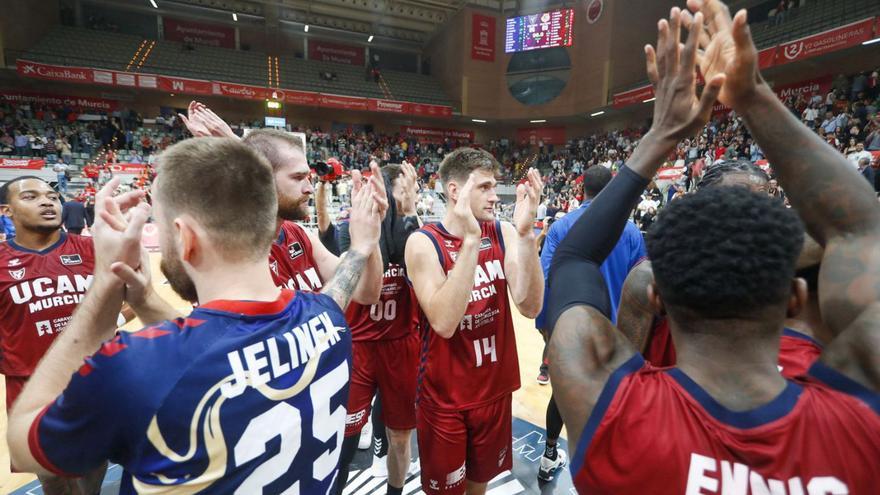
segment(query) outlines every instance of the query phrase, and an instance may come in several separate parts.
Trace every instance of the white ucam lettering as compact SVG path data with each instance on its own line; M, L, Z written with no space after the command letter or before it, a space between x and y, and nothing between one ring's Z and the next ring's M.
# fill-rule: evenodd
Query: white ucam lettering
M492 282L498 279L505 279L504 273L501 264L500 260L491 260L481 265L477 265L475 271L474 287L478 287L485 284Z
M723 495L846 495L850 493L846 484L834 477L826 476L811 478L804 489L804 480L800 477L792 477L787 480L767 479L744 464L726 461L719 461L713 458L692 453L688 473L686 495L704 495L708 493L719 493ZM718 476L712 473L719 473L719 462L720 462L720 488Z
M73 282L68 275L61 275L55 280L48 277L40 277L33 280L22 282L14 286L10 287L9 292L15 304L23 304L29 302L34 298L43 298L57 295L75 293L83 294L87 291L91 284L93 279L92 275L83 276L75 273Z

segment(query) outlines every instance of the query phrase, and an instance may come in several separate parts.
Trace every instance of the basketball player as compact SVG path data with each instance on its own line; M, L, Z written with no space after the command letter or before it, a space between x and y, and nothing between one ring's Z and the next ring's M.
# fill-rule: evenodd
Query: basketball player
M780 370L785 377L792 378L805 374L821 353L824 343L830 342L831 336L821 319L818 300L818 272L823 250L807 235L796 265L796 277L806 279L808 288L808 299L799 316L786 318L786 326L780 339L779 362ZM619 308L617 326L651 364L657 367L675 366L675 351L666 314L656 313L649 303L648 287L655 282L650 261L643 261L630 272L624 285L622 298L623 303ZM697 188L720 186L744 186L757 193L767 194L770 179L765 172L750 162L742 160L720 162L709 167Z
M295 222L308 219L308 204L314 191L311 174L302 144L297 137L282 131L271 129L259 129L249 132L242 141L263 155L273 167L278 199L277 236L272 248L269 261L273 277L279 286L297 290L318 291L333 277L341 260L324 246L316 235L307 231ZM185 121L192 134L198 137L214 135L237 138L228 125L203 105L193 102L190 106L190 116ZM354 297L354 301L365 304L374 304L379 300L383 269L382 253L378 248L370 253L370 259ZM384 184L378 171L378 166L374 166L372 182L377 189L376 196L383 218L388 205ZM360 187L360 181L354 181L355 187Z
M275 235L277 203L271 165L255 151L230 138L189 139L163 151L154 199L163 255L162 269L173 289L186 299L196 294L200 305L187 317L114 336L115 318L124 293L122 282L110 272L122 262L134 268L139 262L140 233L150 210L133 192L111 199L119 180L102 189L97 204L95 281L70 324L40 364L12 411L8 439L14 464L43 473L77 474L110 459L126 468L120 492L229 493L327 493L333 483L344 428L351 340L341 307L347 305L379 234L381 219L370 188L362 188L352 203L353 243L332 282L319 294L277 289L265 261Z
M5 377L7 414L40 360L65 326L93 280L95 255L91 238L68 234L61 230L61 210L60 195L45 182L37 177L23 176L12 180L0 187L0 209L15 225L17 237L0 245L0 366L0 371ZM39 476L44 493L51 494L70 493L94 493L99 490L105 471L104 466L78 480L52 476L47 473Z
M655 123L628 163L589 209L560 247L551 272L550 318L555 322L551 348L551 370L557 401L573 443L578 446L572 465L574 483L581 493L749 493L872 493L880 476L878 463L862 462L880 456L880 398L876 379L880 358L877 353L880 273L880 206L869 187L844 159L790 114L760 77L744 10L732 21L723 3L691 1L695 19L673 8L669 21L660 21L657 53L647 47L649 74L656 87ZM652 305L665 308L677 349L677 368L652 368L608 320L608 294L598 269L659 163L655 150L662 156L705 123L719 94L721 102L742 115L817 241L825 246L819 290L823 321L838 335L806 377L789 382L777 371L778 344L786 316L796 314L805 299L805 283L794 278L795 264L803 242L803 231L794 212L775 200L740 187L703 188L668 205L647 236L656 284L652 286ZM697 57L708 84L699 102L696 98L694 68ZM679 48L681 23L690 28L687 44Z
M371 402L378 391L382 402L382 419L387 433L388 445L386 458L388 477L388 494L401 495L410 463L410 435L416 424L415 406L419 352L418 309L403 266L391 262L384 275L382 293L379 303L372 305L351 304L346 312L346 317L352 330L353 350L352 374L344 445L336 494L341 494L348 478L348 468L354 456L361 431L370 419ZM402 216L415 219L414 229L419 227L419 221L416 215L417 187L416 172L410 164L382 166L382 172L393 185L392 195ZM344 251L348 248L347 241L339 248Z
M542 180L537 170L529 169L527 182L518 186L513 225L495 220L497 160L481 149L460 148L445 156L439 171L449 199L448 210L442 222L425 226L410 237L406 247L406 264L416 297L427 321L423 336L417 415L417 428L423 490L430 494L484 494L489 480L511 467L512 392L520 387L517 354L508 291L520 312L531 319L540 311L543 298L543 276L537 254L533 224L542 190Z

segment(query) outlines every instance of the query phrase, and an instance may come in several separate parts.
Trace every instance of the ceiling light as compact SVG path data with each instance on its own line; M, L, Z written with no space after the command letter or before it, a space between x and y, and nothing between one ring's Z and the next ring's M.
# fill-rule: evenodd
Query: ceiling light
M233 11L232 16L233 20L237 22L238 20L237 13L234 13Z
M590 116L593 117L599 116L604 114L606 112L602 111L596 111L598 112L591 113Z
M547 121L543 119L539 119L541 120L530 120L530 123L546 123Z
M308 33L309 31L309 26L310 25L306 24L304 26L304 32Z
M869 45L880 42L880 37L879 37L877 38L876 38L863 42L862 45Z
M488 122L486 120L478 119L472 119L472 122L479 123L484 123Z
M150 0L150 5L151 3L152 7L158 9L158 7L155 0Z
M374 38L373 34L372 36L371 34L368 38L367 42L370 43L371 43Z
M643 104L644 103L652 102L656 100L656 97L654 97L647 99L643 100Z

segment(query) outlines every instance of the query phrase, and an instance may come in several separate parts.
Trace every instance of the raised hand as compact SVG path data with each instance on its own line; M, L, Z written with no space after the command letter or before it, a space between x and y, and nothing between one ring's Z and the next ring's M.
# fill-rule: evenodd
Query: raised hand
M676 7L671 10L669 21L664 19L658 22L658 39L656 49L649 44L645 47L648 76L654 85L656 100L654 104L654 118L651 130L664 139L676 142L693 135L706 124L711 116L712 107L718 96L725 79L725 73L718 72L706 76L707 83L701 97L697 98L696 87L696 66L698 43L700 39L704 15L698 12L694 18L687 12ZM682 23L690 27L687 42L681 46L680 39Z
M384 177L378 164L374 160L370 165L372 174L369 182L372 196L376 204L380 220L384 219L384 218L389 206L385 184Z
M719 101L738 111L750 100L759 85L765 84L759 72L757 50L752 39L747 20L747 13L745 9L739 11L732 20L728 6L718 0L688 0L687 4L691 11L702 13L707 22L704 28L700 22L700 52L697 57L697 62L705 78L709 80L719 74L724 74L726 79L719 95Z
M412 216L417 214L416 206L418 198L418 189L419 189L416 172L413 166L406 162L401 165L401 171L402 191L400 200L401 206L401 213L405 216Z
M95 208L95 222L92 229L96 256L96 273L112 271L114 265L122 263L136 269L141 265L141 241L142 229L150 215L150 206L142 201L144 193L138 190L114 196L121 180L117 177L106 184L96 195Z
M192 101L188 108L188 116L179 113L179 116L194 137L205 137L209 136L218 137L239 138L234 133L227 123L218 116L209 108L200 102Z
M534 234L533 227L536 216L538 206L540 202L543 188L543 182L540 173L537 169L530 168L527 173L528 182L518 185L516 191L516 200L513 217L514 225L518 233L522 238Z
M197 117L197 112L200 107L204 105L196 101L191 101L188 107L187 115L180 113L178 115L191 134L195 137L207 137L211 135L205 123Z
M479 238L481 235L481 229L471 207L471 195L474 185L474 176L471 172L467 181L460 190L456 204L452 211L452 217L464 227L464 231L465 237L470 237Z
M379 212L379 206L374 198L375 192L372 186L364 185L352 196L352 205L350 213L349 226L351 241L350 250L364 254L368 254L377 248L381 232L381 226L382 218Z

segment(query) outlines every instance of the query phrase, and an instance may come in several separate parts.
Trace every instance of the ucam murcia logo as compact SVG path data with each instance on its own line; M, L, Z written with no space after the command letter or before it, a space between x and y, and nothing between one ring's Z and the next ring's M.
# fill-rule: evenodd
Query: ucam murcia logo
M274 260L270 263L270 268L275 275L277 276L278 274L278 262Z
M25 277L26 269L24 268L19 269L21 270L10 270L9 273L12 278L16 280L21 280Z
M786 58L790 60L796 59L801 53L804 47L804 41L800 41L789 44L784 47L783 53Z
M68 266L78 265L82 264L82 257L78 254L70 254L68 255L61 255L60 258L63 265Z
M492 246L491 238L490 240L488 237L485 237L481 238L479 250L481 251L483 250L490 249Z

